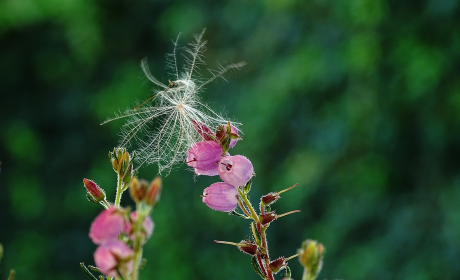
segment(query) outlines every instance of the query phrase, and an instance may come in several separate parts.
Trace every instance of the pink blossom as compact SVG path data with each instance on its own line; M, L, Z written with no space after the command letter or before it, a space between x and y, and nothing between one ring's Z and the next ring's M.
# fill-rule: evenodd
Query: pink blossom
M238 204L238 191L236 187L232 185L223 182L219 182L211 185L203 191L203 197L202 201L209 207L217 211L229 212L234 210Z
M222 154L222 149L219 144L213 141L204 141L193 144L187 154L187 165L194 168L197 174L208 175L217 175L218 171L217 172L218 163L221 158Z
M120 210L112 206L111 207L103 211L96 217L91 226L89 236L95 244L102 244L108 241L116 239L122 231L124 227L124 218Z
M229 156L223 157L219 163L219 167L218 169L220 178L225 182L234 186L242 186L246 184L251 178L254 174L254 170L251 162L246 157L239 155L234 156Z
M148 239L151 235L153 231L154 227L154 224L150 216L146 216L143 222L141 230L145 237L145 239ZM133 211L130 215L130 217L132 222L126 223L125 226L125 230L124 230L130 239L133 240L134 238L134 231L133 226L137 221L138 217L138 213Z
M236 144L239 139L237 138L235 139L231 139L229 144L229 148L233 148ZM231 126L231 133L237 136L239 136L238 133L238 129L232 125Z
M133 263L132 258L133 254L133 250L130 248L123 242L119 240L112 240L99 246L96 250L94 254L94 258L96 266L101 269L102 273L108 276L113 277L118 277L117 266L122 274L128 274L132 271Z

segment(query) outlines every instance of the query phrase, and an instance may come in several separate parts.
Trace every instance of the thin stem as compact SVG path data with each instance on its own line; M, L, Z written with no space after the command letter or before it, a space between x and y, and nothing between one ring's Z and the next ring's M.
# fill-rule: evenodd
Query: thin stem
M120 175L118 175L117 185L117 189L115 203L115 207L119 208L121 199L123 186L123 181Z
M238 199L238 203L243 212L249 217L251 217L251 215L248 211L244 206L242 202L240 202L242 201Z
M250 215L253 220L257 222L258 220L258 216L253 207L249 201L247 197L243 192L241 188L238 188L238 191L245 204L248 208L251 214L252 215Z
M134 257L134 261L133 259L134 266L131 280L138 280L139 264L142 258L143 250L141 242L142 242L140 234L142 227L143 222L147 213L143 211L138 211L138 215L137 220L135 224L134 233L135 235L133 245ZM136 208L140 210L141 206L139 202Z

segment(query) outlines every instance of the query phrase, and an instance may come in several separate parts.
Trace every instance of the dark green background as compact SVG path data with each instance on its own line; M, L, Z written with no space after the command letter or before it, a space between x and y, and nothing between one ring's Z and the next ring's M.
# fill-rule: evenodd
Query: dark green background
M299 208L302 212L274 222L268 232L271 257L293 255L305 238L317 239L327 247L321 279L460 279L460 4L453 0L410 1L360 0L175 1L1 0L0 5L0 223L0 240L5 249L0 278L5 279L10 268L16 268L19 279L87 279L78 266L80 260L93 265L92 254L96 248L87 237L90 224L101 208L86 201L82 178L91 178L101 185L113 201L116 179L106 155L118 142L117 134L123 121L98 125L119 110L132 107L136 100L144 100L151 95L151 84L146 84L139 66L140 59L148 55L152 72L160 81L168 82L163 56L172 50L172 41L182 31L181 46L190 42L194 34L207 27L205 38L209 40L206 60L212 69L219 63L245 61L249 65L225 75L230 83L220 80L209 85L202 97L215 109L243 123L244 139L231 152L251 158L257 174L252 192L253 204L263 194L299 183L298 187L284 195L275 207L279 214ZM231 246L216 244L212 240L241 241L249 236L248 221L207 209L199 197L203 189L219 178L196 177L182 164L166 178L160 205L152 215L156 228L146 248L147 266L141 274L141 279L259 279L251 269L250 258ZM141 169L140 177L151 179L156 175L156 166ZM293 278L301 280L301 269L296 259L292 260ZM126 194L122 204L131 205L131 199Z

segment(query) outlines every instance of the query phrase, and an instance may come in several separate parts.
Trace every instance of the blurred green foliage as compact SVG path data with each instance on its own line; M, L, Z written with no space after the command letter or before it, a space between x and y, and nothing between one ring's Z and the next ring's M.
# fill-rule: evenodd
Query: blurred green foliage
M90 265L95 247L87 236L90 223L101 207L87 202L82 182L84 177L94 180L113 198L115 194L115 177L106 155L118 143L117 134L122 122L98 125L120 109L131 108L136 100L144 100L151 95L151 86L143 76L138 63L147 55L153 73L159 80L168 81L163 55L172 51L172 40L182 31L182 46L191 41L192 35L207 27L205 37L209 42L206 60L211 69L219 63L245 61L248 65L225 76L230 82L220 81L208 85L203 97L214 108L243 123L244 138L231 153L246 155L252 160L257 174L252 192L253 204L260 195L299 183L298 187L284 194L275 207L279 213L301 208L301 213L282 218L270 227L268 235L272 257L293 255L305 238L317 239L327 248L320 279L460 279L460 273L460 101L460 4L454 0L391 1L377 0L354 0L178 1L2 0L0 4L0 162L0 241L4 246L0 278L5 279L10 268L15 268L19 279L86 279L79 267L80 260ZM146 248L147 266L141 273L142 279L259 279L252 270L249 257L232 247L213 243L217 239L237 242L249 236L247 221L209 210L200 200L201 191L218 178L196 177L183 165L165 178L161 201L154 213L155 231ZM140 177L151 179L156 175L156 166L141 169ZM301 266L292 259L293 278L301 279ZM121 202L133 205L126 194Z

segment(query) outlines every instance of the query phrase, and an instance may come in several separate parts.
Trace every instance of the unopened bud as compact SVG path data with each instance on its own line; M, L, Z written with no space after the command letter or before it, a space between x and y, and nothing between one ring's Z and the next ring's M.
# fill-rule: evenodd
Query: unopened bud
M213 132L204 124L200 122L193 120L192 119L192 124L196 131L202 136L205 141L213 141L215 140L215 136Z
M321 270L324 253L325 253L325 249L323 245L314 240L310 240L308 239L302 243L302 247L299 251L299 260L302 265L305 269L304 275L305 274L311 275L309 279L315 279Z
M104 190L101 188L93 181L85 178L83 181L85 187L87 191L87 196L89 200L93 202L98 203L104 200L106 196Z
M257 251L257 247L258 248L256 244L252 242L243 240L238 245L238 249L244 253L251 255L255 255Z
M151 183L148 190L145 198L145 202L146 204L151 206L155 206L160 198L161 191L162 187L162 182L161 177L157 176Z
M277 216L275 212L273 210L272 212L268 212L260 215L259 218L260 223L263 225L269 224L271 222L277 218Z
M279 258L271 262L270 262L269 266L272 272L276 274L277 273L281 270L285 268L286 264L285 259L284 257L279 257Z
M141 202L146 196L148 188L149 183L145 180L139 180L135 177L133 177L130 183L129 189L130 193L132 199L137 203Z

